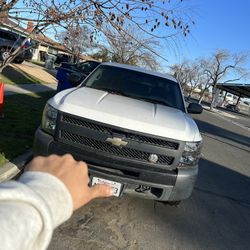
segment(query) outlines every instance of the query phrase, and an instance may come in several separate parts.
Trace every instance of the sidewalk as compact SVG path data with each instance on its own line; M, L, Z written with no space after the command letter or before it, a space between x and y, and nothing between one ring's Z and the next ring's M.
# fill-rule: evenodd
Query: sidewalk
M29 94L43 92L56 90L57 86L58 85L54 83L52 84L21 84L17 85L5 84L4 87L4 92L5 96L7 96L15 94Z
M40 66L32 63L30 62L26 62L26 61L21 64L12 64L12 68L13 67L18 70L18 69L27 74L31 76L33 76L45 82L46 83L56 84L57 83L56 74L56 70L48 70L43 67Z
M36 83L36 81L32 81L35 83L25 84L15 84L17 85L5 83L4 89L5 91L5 96L7 96L15 94L29 94L43 92L56 90L57 86L57 79L55 78L56 74L56 70L50 70L50 71L42 67L37 65L26 61L21 64L13 64L9 65L15 70L13 71L19 72L20 76L24 76L25 77L30 76L39 79L39 83ZM17 83L19 79L15 79L15 83ZM11 78L11 74L10 76L7 76L7 78ZM26 83L24 82L26 81L22 82L20 83Z
M31 149L25 152L12 160L11 162L8 162L0 166L0 183L6 181L10 180L17 176L18 176L18 174L22 173L23 170L25 166L33 157L33 153Z

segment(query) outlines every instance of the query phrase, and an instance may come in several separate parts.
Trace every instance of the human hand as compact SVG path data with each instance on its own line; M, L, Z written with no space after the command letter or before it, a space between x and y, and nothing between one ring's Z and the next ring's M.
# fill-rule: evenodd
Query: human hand
M113 190L111 186L106 185L102 184L98 184L92 187L88 186L89 182L88 169L87 164L81 161L75 161L73 157L69 153L63 156L51 155L48 157L42 157L40 156L35 158L26 166L25 171L32 171L45 172L53 175L61 180L65 185L68 189L72 197L74 210L75 210L86 204L93 199L100 197L109 197L113 195Z

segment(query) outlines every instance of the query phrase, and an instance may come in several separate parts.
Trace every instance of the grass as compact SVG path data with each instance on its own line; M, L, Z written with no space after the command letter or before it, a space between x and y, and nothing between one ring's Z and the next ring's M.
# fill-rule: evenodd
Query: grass
M37 61L39 60L31 60L30 62L36 65L44 67L45 63L46 62Z
M5 82L3 83L12 84L29 84L40 83L44 83L44 81L28 74L22 70L20 69L14 68L10 66L7 66L0 75L0 78Z
M39 125L41 121L42 113L45 104L48 99L53 96L54 92L43 92L38 95L34 95L21 94L9 96L5 97L4 108L4 119L0 119L0 165L7 161L12 159L22 153L29 148L32 147L34 134L36 129Z
M0 166L7 162L8 162L8 161L5 156L4 153L0 153Z

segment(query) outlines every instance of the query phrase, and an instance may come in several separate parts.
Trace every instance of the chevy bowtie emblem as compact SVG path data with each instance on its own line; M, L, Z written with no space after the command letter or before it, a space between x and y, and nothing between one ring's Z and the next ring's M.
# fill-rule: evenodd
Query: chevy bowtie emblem
M116 146L120 147L125 146L129 143L125 141L124 142L121 138L115 137L111 138L107 138L106 141L107 142L113 145L114 146Z

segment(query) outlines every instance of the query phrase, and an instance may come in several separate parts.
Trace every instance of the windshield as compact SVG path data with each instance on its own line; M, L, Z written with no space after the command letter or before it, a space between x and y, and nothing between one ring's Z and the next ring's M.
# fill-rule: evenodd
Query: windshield
M178 83L164 78L132 70L112 66L104 65L100 65L96 70L84 83L85 87L93 88L103 90L112 93L126 96L138 99L179 109L185 112L185 110L181 92Z

